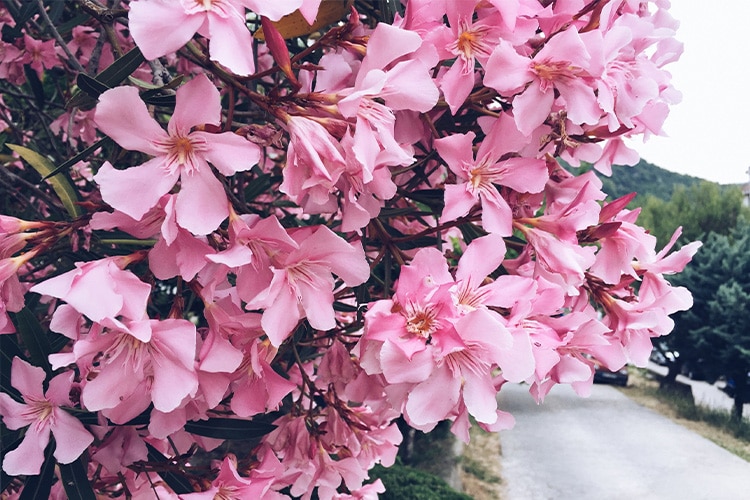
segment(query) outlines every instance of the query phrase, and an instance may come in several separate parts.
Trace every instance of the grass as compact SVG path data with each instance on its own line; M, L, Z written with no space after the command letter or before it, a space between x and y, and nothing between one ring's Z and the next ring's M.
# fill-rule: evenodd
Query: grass
M713 409L695 404L690 396L683 391L679 391L660 389L658 382L651 373L645 370L633 369L630 374L631 378L629 387L622 389L624 394L630 397L640 404L661 413L696 432L745 460L750 462L750 423L746 420L739 422L732 418L730 412L726 411Z

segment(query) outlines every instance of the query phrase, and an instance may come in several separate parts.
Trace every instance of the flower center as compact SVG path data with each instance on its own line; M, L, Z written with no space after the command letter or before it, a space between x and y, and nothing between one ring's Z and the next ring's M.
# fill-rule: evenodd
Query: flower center
M156 143L157 147L166 153L166 159L165 168L172 174L181 169L185 173L190 174L195 170L199 170L201 164L198 160L200 153L208 149L205 139L201 137L192 136L189 134L185 136L179 135L171 136L162 143Z
M493 48L486 41L486 36L489 30L488 26L478 26L470 27L470 23L461 22L459 29L459 34L457 40L447 48L453 53L468 62L473 63L475 57L489 58Z
M48 419L52 416L54 407L52 403L46 399L26 398L27 408L23 413L24 416L33 418L36 420L35 424L39 427L43 427Z
M195 0L195 3L204 10L206 11L210 11L212 7L212 3L214 2L218 3L219 0Z
M532 63L532 71L540 78L542 90L546 90L556 82L568 80L575 78L581 73L580 68L575 67L569 61L555 61L547 60Z
M406 328L407 332L421 337L428 340L432 334L437 331L440 326L437 316L437 312L434 307L429 306L423 307L412 304L406 307L406 315L407 319Z

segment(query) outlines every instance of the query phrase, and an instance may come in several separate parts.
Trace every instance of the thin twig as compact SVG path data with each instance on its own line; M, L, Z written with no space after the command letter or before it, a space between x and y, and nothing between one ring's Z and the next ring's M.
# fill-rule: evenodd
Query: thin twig
M70 51L67 45L55 27L48 15L45 9L43 0L37 0L40 14L49 28L52 35L66 54L68 59L68 64L72 66L77 71L85 73L85 69Z

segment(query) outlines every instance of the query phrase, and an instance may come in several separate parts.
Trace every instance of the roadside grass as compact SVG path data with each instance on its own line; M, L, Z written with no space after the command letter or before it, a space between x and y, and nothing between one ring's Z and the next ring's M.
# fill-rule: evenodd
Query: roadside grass
M629 387L619 389L626 395L640 404L656 411L687 427L745 460L750 462L750 423L746 420L738 422L731 418L731 414L726 411L712 409L695 404L690 396L681 391L673 391L660 389L658 380L647 370L639 369L631 369Z
M459 473L464 492L475 500L497 500L504 497L501 473L501 443L497 434L486 432L473 422L470 431L470 442L463 448L463 452L459 459Z

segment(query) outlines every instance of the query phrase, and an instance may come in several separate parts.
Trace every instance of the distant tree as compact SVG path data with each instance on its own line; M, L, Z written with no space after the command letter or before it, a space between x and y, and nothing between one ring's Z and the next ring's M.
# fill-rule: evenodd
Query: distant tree
M663 385L669 386L675 382L676 377L686 365L696 366L701 358L701 351L695 345L691 333L705 326L708 315L708 304L713 298L718 288L727 277L716 271L722 269L722 261L730 251L729 237L711 232L704 241L704 245L693 258L692 262L687 266L681 275L670 277L670 282L674 285L687 287L693 295L694 304L690 311L676 313L673 317L675 321L675 326L671 334L663 338L656 344L657 348L665 347L669 350L680 354L675 358L665 357L669 370L666 377L663 381Z
M666 200L649 194L641 203L642 211L638 221L661 241L667 242L677 227L683 227L681 241L687 242L702 238L710 233L727 234L735 227L740 214L750 214L750 209L743 206L741 189L737 186L723 186L707 181L688 186L682 185L676 187L670 199Z
M742 420L744 403L748 400L747 377L750 370L750 293L747 288L733 279L719 285L715 298L708 303L708 320L704 326L692 332L691 336L695 341L696 348L703 353L705 368L710 372L716 374L724 374L734 382L734 393L733 417L738 421Z
M735 382L733 416L741 419L743 405L748 399L748 392L745 387L747 375L750 370L750 223L741 217L735 229L728 235L710 233L703 246L682 274L672 277L670 281L675 285L685 286L692 291L694 300L692 310L675 314L675 329L666 339L671 347L681 353L678 361L670 370L670 378L674 378L677 368L684 363L699 364L709 378L725 375Z

